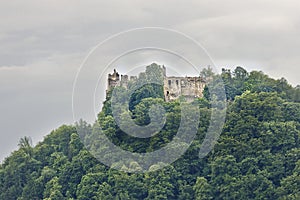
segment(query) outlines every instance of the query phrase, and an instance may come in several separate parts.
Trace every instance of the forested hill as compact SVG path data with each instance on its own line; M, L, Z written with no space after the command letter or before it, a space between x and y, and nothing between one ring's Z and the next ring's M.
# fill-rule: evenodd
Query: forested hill
M201 113L200 123L197 135L193 143L182 157L171 165L160 170L144 173L127 173L108 168L93 157L89 151L83 146L75 127L83 127L87 130L87 134L83 136L85 141L97 140L97 136L94 131L100 123L105 133L114 143L123 148L135 152L150 152L160 148L170 142L177 131L180 121L180 101L163 102L162 88L152 84L146 85L133 94L130 103L130 112L138 124L143 125L149 123L148 109L154 103L160 103L166 110L167 116L165 126L160 133L148 139L139 139L128 136L115 124L110 107L110 94L108 94L102 110L98 116L98 122L93 125L89 125L82 121L75 126L63 125L46 136L43 141L33 147L27 137L21 138L19 144L19 150L12 152L10 156L6 158L0 166L0 200L67 199L78 199L82 200L97 199L101 200L110 199L124 200L129 199L180 199L184 200L197 199L300 199L300 88L289 85L285 79L274 80L263 73L256 71L248 72L241 67L237 67L233 72L224 68L221 75L215 75L208 69L203 70L199 76L206 77L211 76L215 78L221 76L224 82L228 105L226 120L222 133L213 150L205 158L199 159L198 154L209 123L211 108L209 101L210 97L208 87L204 91L204 97L193 102L199 105ZM133 167L138 168L139 163L123 163L123 167ZM89 146L89 150L93 151L94 146Z

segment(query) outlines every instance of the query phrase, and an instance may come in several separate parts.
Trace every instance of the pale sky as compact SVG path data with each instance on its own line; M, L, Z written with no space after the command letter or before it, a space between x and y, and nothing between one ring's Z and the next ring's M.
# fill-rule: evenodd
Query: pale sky
M149 1L113 0L109 1L97 0L74 1L58 0L46 0L8 1L0 0L0 112L0 160L9 155L12 150L16 149L19 138L30 135L34 143L42 140L44 136L61 125L73 123L72 108L72 87L77 72L83 60L94 46L114 34L134 28L147 27L162 27L179 31L188 35L195 39L207 50L214 61L218 70L223 67L232 68L239 65L248 70L261 70L272 77L277 78L285 77L292 85L300 84L299 77L300 53L300 2L296 0L251 0L240 1L236 0L222 1L211 0L207 1L198 0L188 1L167 0L163 1L155 0ZM139 65L133 59L128 64ZM124 47L129 47L128 42L124 41Z

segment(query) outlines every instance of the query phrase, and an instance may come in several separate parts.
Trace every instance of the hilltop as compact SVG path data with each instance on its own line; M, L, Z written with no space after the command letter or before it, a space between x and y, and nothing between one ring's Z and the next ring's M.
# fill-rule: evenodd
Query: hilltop
M155 151L165 146L174 138L180 123L180 102L186 100L178 98L172 101L165 101L164 87L156 84L147 84L135 91L130 99L128 112L138 125L144 126L150 123L149 108L156 103L164 107L166 111L166 122L161 132L150 138L135 138L124 133L116 123L112 115L111 104L112 91L108 90L106 99L95 124L90 125L82 121L75 125L64 125L53 131L34 147L26 136L19 141L19 149L13 152L0 166L0 200L17 199L21 200L30 199L158 199L180 199L184 200L193 199L300 199L300 88L291 86L285 79L274 80L262 72L256 71L248 72L240 66L233 71L224 69L220 75L213 74L209 69L204 69L198 77L211 76L213 80L205 86L201 97L195 98L192 104L199 107L201 115L197 134L192 144L181 158L169 166L159 170L140 174L121 172L107 167L94 158L92 154L105 147L97 146L97 140L101 139L97 134L98 125L102 127L106 136L115 144L125 150L142 153ZM224 81L227 107L226 120L221 135L214 148L206 157L199 159L198 153L210 122L211 108L211 101L218 101L218 97L211 97L208 88L217 88L220 78ZM139 169L139 163L130 161L116 164L128 169ZM81 127L86 131L84 135L78 134L76 128ZM118 86L117 90L126 96L126 89ZM84 147L83 142L91 145Z

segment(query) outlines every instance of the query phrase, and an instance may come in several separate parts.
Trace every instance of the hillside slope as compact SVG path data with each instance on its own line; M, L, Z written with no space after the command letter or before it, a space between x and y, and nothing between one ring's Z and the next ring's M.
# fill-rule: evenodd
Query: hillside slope
M77 135L76 126L64 125L53 131L33 148L25 137L20 140L19 150L13 152L0 166L0 200L20 199L79 199L83 200L94 199L204 199L300 199L300 97L299 89L291 87L284 79L276 80L270 78L261 72L249 72L238 66L234 72L224 69L222 75L228 100L228 105L226 121L220 138L212 151L203 159L198 159L198 153L209 123L210 109L208 90L204 90L204 98L194 100L201 110L200 124L196 138L185 154L178 160L171 165L160 170L141 174L134 174L122 172L108 168L93 157L81 142L80 137L84 137L84 140L96 140L95 127L100 124L104 127L105 133L113 142L124 149L136 152L149 152L162 147L172 140L177 131L180 118L180 112L179 101L165 103L160 97L161 89L154 85L148 85L135 93L131 113L138 124L143 125L149 123L148 109L154 103L160 103L166 108L167 114L166 124L162 132L149 139L139 139L131 137L122 132L114 122L110 108L110 99L109 95L98 117L98 122L93 125L89 125L82 121L77 126L83 127L87 130L87 134L83 136ZM124 167L138 167L138 163L123 163ZM153 94L157 98L150 98Z

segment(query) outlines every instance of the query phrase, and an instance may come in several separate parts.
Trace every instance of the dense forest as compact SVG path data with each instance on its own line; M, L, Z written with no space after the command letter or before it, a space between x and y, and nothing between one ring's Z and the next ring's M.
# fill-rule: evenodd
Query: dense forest
M135 138L124 133L116 124L112 115L111 104L111 92L108 92L106 99L95 123L91 125L81 121L74 125L64 125L53 131L34 147L31 143L30 138L25 136L19 140L19 149L6 158L0 166L0 200L67 199L77 199L84 200L97 199L102 200L149 199L178 199L182 200L201 199L300 199L300 88L291 86L283 77L277 81L260 71L247 72L243 67L236 67L235 70L223 69L221 75L214 74L210 68L204 69L198 76L205 78L209 77L215 80L223 79L227 100L226 120L221 135L212 151L204 158L199 159L199 150L210 122L211 106L211 96L207 86L203 92L203 98L194 99L193 104L199 106L201 115L197 135L193 142L183 156L172 164L157 170L151 170L145 173L132 173L124 172L107 167L96 159L92 154L105 147L97 146L97 140L102 140L97 134L98 125L102 127L105 134L113 143L122 148L134 152L151 152L164 146L172 140L177 131L180 120L180 103L181 99L170 102L165 102L162 88L156 84L147 84L137 90L131 95L128 112L138 125L145 125L149 123L149 117L148 112L151 105L159 103L166 109L166 122L161 132L150 138ZM127 163L115 163L125 168L139 169L139 162L128 161ZM158 66L152 65L147 68L144 79L160 76L151 71ZM216 87L218 81L210 81L210 88ZM83 135L76 132L79 128L85 130ZM125 88L116 88L122 92L126 93ZM149 168L154 169L159 166L154 165Z

